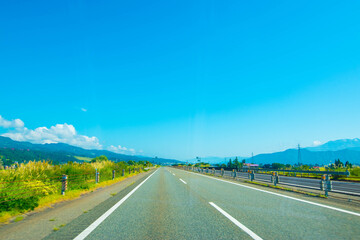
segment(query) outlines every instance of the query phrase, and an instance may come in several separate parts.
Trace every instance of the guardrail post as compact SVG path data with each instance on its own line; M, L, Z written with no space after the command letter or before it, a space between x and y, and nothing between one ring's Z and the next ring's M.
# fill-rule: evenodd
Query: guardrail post
M329 174L324 174L321 179L320 185L320 189L324 191L325 191L325 196L328 197L328 192L332 191L332 186L331 177L330 179L331 175Z
M131 168L129 168L129 174L131 174Z
M320 183L320 190L323 191L325 190L325 184L326 176L324 175L322 175Z
M248 176L251 182L252 181L255 179L255 175L253 171L254 170L248 170L249 175Z
M64 174L63 176L62 174L62 185L61 194L64 195L65 195L65 191L67 190L67 182L68 176Z
M237 177L237 173L235 169L233 169L233 177L236 178Z
M278 172L273 172L271 178L271 180L274 185L275 187L279 181Z
M215 168L213 168L213 173L215 177L215 175L216 171L215 173Z
M326 190L325 195L328 196L328 192L332 191L332 183L330 177L332 175L328 174L326 176Z
M122 169L122 176L126 175L125 174L125 169Z
M99 176L100 174L98 170L96 168L95 179L96 181L94 182L99 183Z
M116 179L115 178L115 170L112 170L112 180Z

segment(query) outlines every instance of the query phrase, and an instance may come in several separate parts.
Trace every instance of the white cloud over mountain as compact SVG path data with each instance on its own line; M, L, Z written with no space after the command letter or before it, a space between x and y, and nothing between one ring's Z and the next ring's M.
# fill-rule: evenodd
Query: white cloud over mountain
M8 132L1 135L1 136L8 137L16 141L25 141L33 143L41 144L50 143L64 143L75 146L81 147L87 149L103 149L103 147L100 143L98 138L94 136L90 137L85 135L78 134L74 126L66 123L62 124L57 124L49 128L45 127L39 127L34 129L34 130L26 128L23 121L19 119L11 120L6 120L0 114L0 128L8 129ZM128 154L133 155L137 152L132 148L127 148L119 145L117 146L112 145L107 148L107 150L117 153Z
M19 119L9 121L0 116L0 127L4 128L9 129L9 132L2 134L2 136L8 137L16 141L27 141L33 143L43 144L48 143L66 143L72 145L77 146L88 149L102 149L102 145L99 143L98 137L90 137L83 135L78 134L74 126L66 123L62 124L57 124L49 128L45 127L39 127L33 130L24 127L24 122Z
M18 128L13 131L1 135L7 137L8 137L14 140L19 141L25 141L42 144L49 143L66 143L72 145L77 146L88 149L100 149L103 147L99 142L98 138L94 137L90 137L83 135L77 133L74 126L64 123L66 124L57 124L49 128L45 127L39 127L33 130L29 129L25 127L21 128Z
M112 145L108 147L107 150L114 152L124 154L128 154L133 155L137 152L132 148L127 148L119 145L117 146Z

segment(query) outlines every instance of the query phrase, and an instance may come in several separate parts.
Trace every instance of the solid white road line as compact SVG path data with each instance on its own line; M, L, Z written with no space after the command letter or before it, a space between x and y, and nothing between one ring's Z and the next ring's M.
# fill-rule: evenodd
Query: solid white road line
M153 173L137 186L123 198L107 211L94 222L76 237L74 240L82 240L84 239L97 227L112 213L139 188L143 184L154 174L159 170L157 170Z
M174 176L175 176L174 172L173 175Z
M306 203L321 207L337 211L353 215L358 216L360 217L360 213L350 211L343 209L338 208L326 205L313 202L289 196L260 189L244 185L237 183L232 182L221 179L216 178L205 175L200 174L183 170L184 171L193 174L198 175L204 177L211 178L211 179L224 182L250 189L258 191L263 192L274 195L286 198L297 201Z
M231 221L237 226L240 228L250 236L254 239L257 240L262 240L262 238L261 238L245 226L238 221L225 211L219 207L214 203L213 202L209 202L210 206L211 205L227 218Z
M185 184L187 184L185 181L180 178L179 177L180 181L181 181Z

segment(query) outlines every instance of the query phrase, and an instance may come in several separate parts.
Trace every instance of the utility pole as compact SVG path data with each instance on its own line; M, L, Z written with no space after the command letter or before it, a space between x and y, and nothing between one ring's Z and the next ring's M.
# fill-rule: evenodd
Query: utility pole
M301 166L302 165L301 162L301 155L300 144L298 144L298 165Z
M252 163L254 163L254 159L253 152L252 153Z

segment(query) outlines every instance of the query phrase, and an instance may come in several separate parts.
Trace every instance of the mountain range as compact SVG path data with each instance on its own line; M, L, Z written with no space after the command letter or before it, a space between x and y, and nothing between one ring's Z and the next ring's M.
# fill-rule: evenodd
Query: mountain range
M339 158L343 162L349 161L350 163L360 165L360 141L359 137L354 139L342 139L338 140L330 141L318 146L313 147L301 148L300 151L300 162L303 164L322 165L326 165L332 163ZM292 164L297 164L299 160L298 157L299 149L287 149L287 150L278 152L261 154L256 155L252 158L246 157L238 157L239 160L245 159L246 162L268 164L273 163ZM200 161L205 162L212 164L223 163L229 159L229 158L233 159L236 157L228 157L224 158L220 157L203 157ZM192 159L188 162L196 162L196 159Z
M131 160L136 161L148 161L159 164L168 164L179 163L180 161L172 159L154 158L143 156L135 156L116 153L105 150L90 150L62 143L38 144L34 144L27 142L19 142L6 137L0 136L0 155L4 159L8 159L13 162L15 161L20 162L32 160L50 160L57 163L62 163L70 161L75 161L80 162L86 159L88 160L101 155L105 155L109 159L117 162L120 161L127 161Z
M88 160L101 155L107 156L110 160L117 161L148 161L159 164L166 164L183 163L175 159L154 158L143 156L134 156L116 153L105 150L90 150L62 143L40 144L34 144L27 142L21 142L15 141L9 138L0 136L0 158L14 162L15 161L20 162L32 160L50 160L56 163L62 163L70 161L75 161L79 162ZM349 161L350 163L360 165L360 138L353 139L345 139L330 141L318 146L304 148L300 149L300 162L304 164L313 164L326 165L333 162L338 158L343 162ZM246 159L246 162L259 163L265 164L270 163L294 164L298 163L298 149L286 149L288 150L278 152L261 154L256 155L252 158L246 157L238 157L239 160ZM234 159L236 157L202 157L200 162L207 162L211 164L222 163L227 162L229 158ZM196 163L198 159L191 159L186 162L192 163Z

